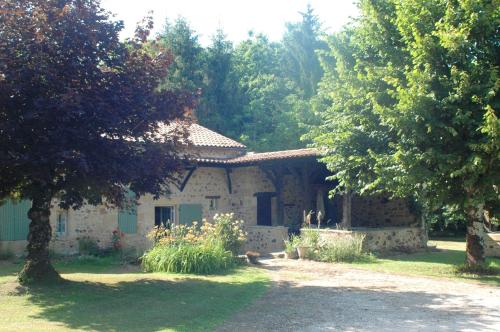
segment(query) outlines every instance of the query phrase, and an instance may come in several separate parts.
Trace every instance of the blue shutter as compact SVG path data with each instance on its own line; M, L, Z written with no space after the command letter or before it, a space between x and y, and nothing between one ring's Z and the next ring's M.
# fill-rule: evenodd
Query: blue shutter
M130 190L127 195L131 203L126 208L118 210L118 222L119 228L123 233L130 234L135 234L137 231L137 204L135 200L135 194Z
M27 215L29 210L31 207L31 201L27 200L18 201L6 200L0 207L0 240L6 241L27 240L29 228L30 220Z
M191 225L193 221L201 222L202 220L202 205L200 204L183 204L179 205L179 224L190 225Z

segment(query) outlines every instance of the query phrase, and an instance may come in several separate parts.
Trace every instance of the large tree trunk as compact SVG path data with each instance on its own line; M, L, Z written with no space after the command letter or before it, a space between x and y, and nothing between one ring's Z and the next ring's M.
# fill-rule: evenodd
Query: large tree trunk
M50 263L48 246L51 238L52 232L49 219L50 213L50 198L38 198L33 200L32 206L27 215L31 221L29 228L27 249L28 253L25 264L19 275L19 281L24 284L35 283L56 280L60 278L58 274Z
M484 236L485 234L483 222L483 209L480 207L469 207L467 211L467 223L466 246L466 263L471 266L485 264L484 247Z

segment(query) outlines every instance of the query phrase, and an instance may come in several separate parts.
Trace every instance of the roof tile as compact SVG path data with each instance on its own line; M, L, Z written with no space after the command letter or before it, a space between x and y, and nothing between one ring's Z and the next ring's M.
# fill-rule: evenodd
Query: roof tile
M231 148L246 149L245 145L202 126L194 123L184 125L186 130L187 130L189 142L195 146L200 147L216 147ZM160 124L159 134L164 135L169 133L179 128L179 127L183 125L177 122L168 125Z

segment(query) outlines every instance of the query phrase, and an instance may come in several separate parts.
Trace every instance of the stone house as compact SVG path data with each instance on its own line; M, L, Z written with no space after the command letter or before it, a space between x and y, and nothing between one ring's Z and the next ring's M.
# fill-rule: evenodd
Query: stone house
M185 224L205 218L210 220L216 213L233 212L238 219L244 220L248 235L247 248L263 252L281 250L289 231L298 231L303 223L306 211L321 211L324 226L335 228L336 225L365 232L373 249L396 249L402 247L412 249L425 246L426 236L422 223L411 211L408 203L403 200L389 200L383 197L337 197L329 200L328 193L335 184L324 180L329 175L324 165L317 161L318 153L313 149L303 149L258 153L249 152L244 145L197 124L191 124L188 129L190 143L189 154L193 157L177 183L170 185L171 194L155 199L150 196L141 197L136 207L125 210L111 209L104 206L85 206L78 210L64 210L54 207L51 212L51 223L54 234L51 246L56 253L71 254L79 253L79 239L87 237L96 241L102 247L110 247L113 230L119 229L125 234L124 245L142 251L151 246L145 235L155 226L164 223ZM29 222L26 215L31 203L23 201L18 203L8 202L0 207L0 250L21 253L25 249ZM331 229L327 236L341 236L343 231ZM317 218L312 214L313 224Z

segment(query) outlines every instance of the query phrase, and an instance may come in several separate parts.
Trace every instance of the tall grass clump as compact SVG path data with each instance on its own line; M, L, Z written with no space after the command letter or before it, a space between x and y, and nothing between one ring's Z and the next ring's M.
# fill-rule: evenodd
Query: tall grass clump
M235 266L236 262L236 255L240 252L246 236L243 230L243 222L234 219L233 214L221 214L214 216L213 222L204 221L200 227L195 221L191 226L181 225L173 225L169 228L154 228L149 236L155 243L152 249L145 253L142 258L142 265L145 271L152 272L188 273L197 274L210 274L222 272Z
M346 262L350 263L352 262L367 261L371 260L372 256L364 251L363 248L364 235L354 234L353 236L341 237L337 237L322 244L317 253L318 260L326 262Z
M179 246L172 246L158 245L153 247L149 252L145 254L142 260L142 264L145 271L150 272L164 272L194 274L212 274L224 271L235 266L235 260L230 251L224 250L223 246L217 245L186 244Z

